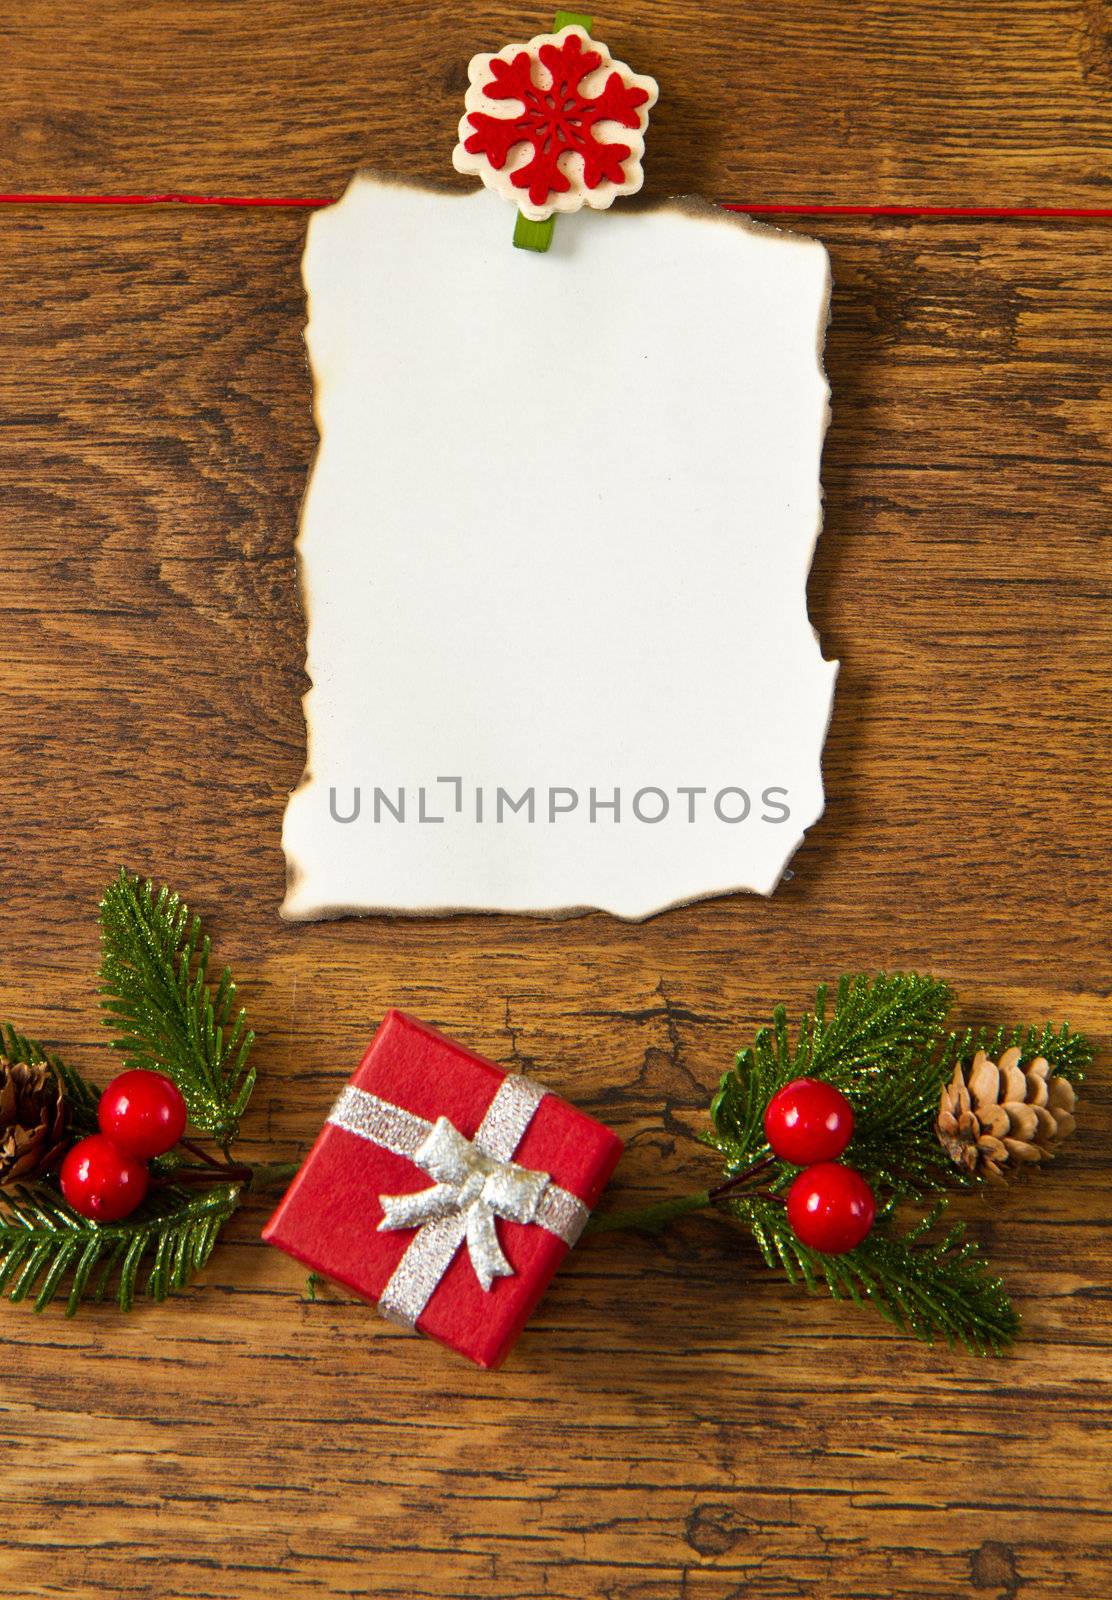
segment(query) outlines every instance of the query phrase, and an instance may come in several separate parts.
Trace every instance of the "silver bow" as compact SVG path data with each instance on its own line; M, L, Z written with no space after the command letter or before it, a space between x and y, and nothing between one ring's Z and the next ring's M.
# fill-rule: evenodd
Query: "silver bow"
M381 1314L411 1328L417 1321L461 1245L465 1242L479 1283L488 1292L497 1277L513 1274L497 1237L496 1218L535 1224L572 1246L587 1220L588 1210L580 1199L553 1181L548 1173L524 1168L511 1160L546 1092L542 1086L519 1074L504 1077L471 1142L443 1115L434 1123L350 1084L341 1093L328 1119L333 1125L410 1160L436 1180L431 1187L408 1194L379 1196L384 1215L378 1230L417 1229L378 1301Z
M413 1161L437 1181L433 1186L413 1193L379 1196L385 1214L379 1225L379 1231L414 1228L458 1213L466 1222L465 1237L470 1259L482 1288L488 1291L496 1278L514 1272L499 1244L495 1224L496 1215L520 1223L534 1222L550 1175L487 1156L465 1137L442 1115L413 1155Z

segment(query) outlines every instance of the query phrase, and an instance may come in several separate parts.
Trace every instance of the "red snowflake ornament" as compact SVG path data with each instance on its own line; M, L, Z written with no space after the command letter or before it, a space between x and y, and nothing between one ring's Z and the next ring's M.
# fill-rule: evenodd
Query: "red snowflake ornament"
M607 209L617 196L635 193L643 183L642 157L649 112L658 95L655 80L635 74L576 24L553 34L537 36L526 45L509 45L496 55L477 54L469 64L469 84L452 163L459 172L478 175L486 186L516 201L523 214L536 221L587 206Z

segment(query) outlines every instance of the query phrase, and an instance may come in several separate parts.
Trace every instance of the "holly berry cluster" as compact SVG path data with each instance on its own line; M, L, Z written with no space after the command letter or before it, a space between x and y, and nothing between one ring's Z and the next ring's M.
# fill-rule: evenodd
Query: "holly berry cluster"
M786 1084L770 1099L763 1121L770 1149L781 1159L802 1169L787 1191L786 1206L789 1225L801 1243L825 1255L842 1255L856 1248L870 1233L877 1213L873 1189L859 1172L839 1160L848 1145L854 1130L854 1114L848 1098L829 1082L802 1076Z
M101 1132L84 1137L70 1149L63 1162L59 1176L63 1195L74 1211L97 1222L115 1222L128 1216L142 1204L150 1186L149 1160L166 1154L180 1142L187 1123L187 1106L178 1086L167 1076L154 1070L132 1069L114 1077L100 1097L96 1115Z

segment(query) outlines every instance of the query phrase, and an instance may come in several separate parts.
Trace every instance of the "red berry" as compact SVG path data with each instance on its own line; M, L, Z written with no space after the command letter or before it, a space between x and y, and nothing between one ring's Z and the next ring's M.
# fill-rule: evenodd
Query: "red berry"
M809 1167L797 1176L787 1193L787 1217L792 1230L803 1244L823 1254L837 1255L852 1250L863 1241L873 1226L876 1208L874 1195L869 1185L857 1171L840 1163L828 1162Z
M764 1122L766 1137L776 1155L794 1165L805 1166L834 1160L844 1151L853 1133L854 1119L852 1108L847 1098L831 1084L820 1080L803 1077L792 1081L774 1095L766 1110Z
M186 1127L187 1109L180 1091L170 1078L159 1072L138 1069L124 1072L111 1081L101 1096L98 1109L98 1119L101 1130L121 1151L142 1160L165 1154L179 1142Z
M112 1222L126 1217L142 1203L148 1189L149 1173L144 1163L121 1151L107 1137L97 1134L79 1141L66 1155L61 1168L60 1178L63 1195L73 1210L98 1222Z

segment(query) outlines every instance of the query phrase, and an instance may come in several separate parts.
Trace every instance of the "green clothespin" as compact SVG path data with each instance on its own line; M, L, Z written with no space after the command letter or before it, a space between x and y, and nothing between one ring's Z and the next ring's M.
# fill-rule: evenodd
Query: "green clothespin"
M556 219L555 214L542 221L531 220L519 211L515 224L513 243L515 247L541 253L546 252L551 245ZM553 27L554 34L567 26L579 25L590 35L593 23L592 17L572 12L558 11L555 16Z

